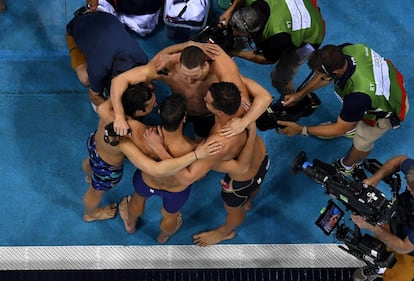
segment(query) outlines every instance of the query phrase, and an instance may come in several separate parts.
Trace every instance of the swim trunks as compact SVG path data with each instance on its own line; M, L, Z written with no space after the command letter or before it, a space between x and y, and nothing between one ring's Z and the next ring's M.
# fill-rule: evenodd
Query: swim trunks
M136 192L141 196L148 198L154 195L162 197L164 209L169 213L177 213L182 207L188 199L191 191L191 184L184 190L180 192L171 192L163 190L154 189L150 187L143 181L141 172L140 170L136 170L133 177L133 184Z
M119 166L113 166L105 162L99 155L96 150L95 133L91 133L89 137L87 142L87 146L89 153L89 163L92 170L91 180L91 184L94 189L102 191L107 191L115 187L119 183L122 178L123 174L123 164Z
M252 192L256 191L260 187L269 168L270 162L268 156L266 155L255 177L247 181L234 181L227 173L223 180L222 186L222 190L221 195L223 200L228 206L233 207L240 207L247 203Z

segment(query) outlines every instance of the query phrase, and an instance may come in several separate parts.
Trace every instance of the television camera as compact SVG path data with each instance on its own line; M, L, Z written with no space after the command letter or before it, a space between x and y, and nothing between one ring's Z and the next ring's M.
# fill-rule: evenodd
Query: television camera
M306 96L303 99L293 106L284 106L283 97L279 98L276 102L272 103L260 117L256 121L257 128L261 131L265 131L271 129L277 129L281 126L276 122L280 120L283 121L293 121L295 122L301 118L309 116L318 108L321 103L319 98L315 93L311 93Z
M210 43L219 45L224 51L230 55L231 51L235 49L235 41L232 28L230 25L220 25L218 26L210 26L208 25L205 27L198 33L190 39L197 42L206 43Z
M326 193L343 204L347 210L364 217L370 223L374 225L379 224L388 223L396 214L398 202L398 195L401 185L400 175L395 173L385 178L384 182L390 186L392 193L392 198L388 200L384 194L378 189L356 181L336 171L334 166L316 159L311 163L306 160L306 153L302 151L295 159L291 166L291 171L294 176L300 171L324 187ZM326 235L330 235L335 229L334 237L338 240L343 242L346 246L338 246L343 250L363 261L369 266L374 268L385 267L392 267L396 260L393 252L387 252L386 245L374 237L368 234L362 235L358 226L354 224L354 229L339 223L340 219L343 215L343 211L330 199L328 205L322 212L316 223L322 229ZM375 159L366 159L362 164L364 169L373 174L383 165ZM337 214L342 212L342 214L332 226L326 227L326 219L330 212Z

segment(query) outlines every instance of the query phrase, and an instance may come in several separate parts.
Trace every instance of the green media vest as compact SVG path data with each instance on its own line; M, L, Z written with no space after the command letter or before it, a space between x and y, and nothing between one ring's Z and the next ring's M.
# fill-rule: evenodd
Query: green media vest
M371 104L374 109L379 109L385 112L392 112L398 116L401 121L404 120L408 107L405 90L402 84L402 76L395 68L392 63L386 60L373 50L363 44L348 45L342 49L343 53L351 57L353 62L356 66L355 71L346 83L343 90L335 86L336 93L343 98L348 94L357 92L369 95L371 99ZM368 113L363 117L372 121L376 118Z
M270 16L264 28L260 41L265 40L274 35L280 33L285 32L291 35L293 45L299 47L304 43L313 43L320 44L324 38L325 32L324 22L318 10L313 5L310 0L255 0L258 1L266 1L270 8ZM254 1L250 0L246 0L246 5L251 5Z

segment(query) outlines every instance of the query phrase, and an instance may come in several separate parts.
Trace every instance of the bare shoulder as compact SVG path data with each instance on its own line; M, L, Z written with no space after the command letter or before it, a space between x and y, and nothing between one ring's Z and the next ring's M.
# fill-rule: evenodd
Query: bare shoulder
M219 153L218 153L211 157L214 158L218 160L229 160L234 158L237 157L243 147L245 143L247 138L247 134L244 132L240 134L233 136L229 138L221 136L217 131L210 136L208 137L207 142L211 141L218 140L222 143L222 148Z

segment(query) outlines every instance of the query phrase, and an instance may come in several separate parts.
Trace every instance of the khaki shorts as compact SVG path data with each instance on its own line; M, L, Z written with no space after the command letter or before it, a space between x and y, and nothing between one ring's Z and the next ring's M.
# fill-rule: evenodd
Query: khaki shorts
M77 45L74 39L71 35L67 34L66 35L67 43L71 59L71 65L74 70L76 70L79 65L86 64L87 62L85 55L83 53Z
M306 54L301 54L297 53L303 48L299 48L297 49L293 49L285 52L281 55L279 60L276 64L271 74L272 83L274 84L276 83L287 84L293 80L302 65L307 61L311 54L311 51Z
M353 139L353 143L354 147L360 151L366 152L371 151L374 146L375 142L391 128L391 122L387 119L379 119L375 126L371 126L362 121L358 121L356 128L356 133Z

